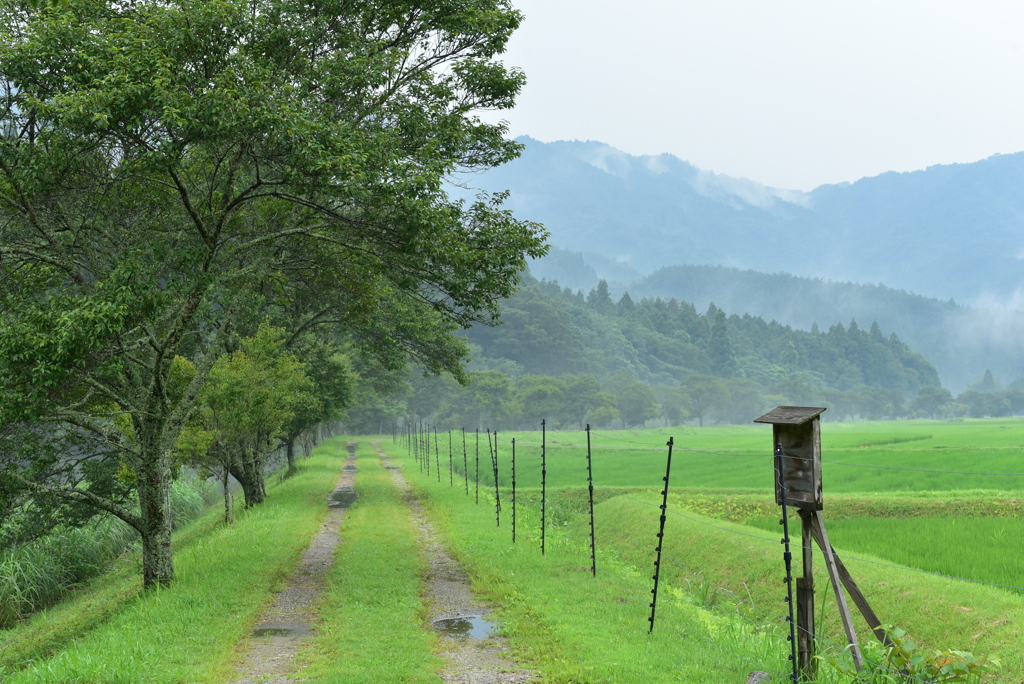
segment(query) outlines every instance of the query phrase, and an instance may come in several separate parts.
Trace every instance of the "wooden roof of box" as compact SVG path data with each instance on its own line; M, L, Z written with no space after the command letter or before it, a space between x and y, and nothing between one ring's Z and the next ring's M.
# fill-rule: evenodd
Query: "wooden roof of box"
M814 418L824 412L827 408L819 407L809 407L779 406L768 413L754 420L753 422L780 425L800 425Z

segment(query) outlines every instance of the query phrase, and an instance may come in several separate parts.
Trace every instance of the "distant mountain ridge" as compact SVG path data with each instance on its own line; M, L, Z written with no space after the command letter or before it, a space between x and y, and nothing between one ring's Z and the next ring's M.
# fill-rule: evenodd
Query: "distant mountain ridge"
M672 155L632 156L597 141L544 143L528 138L519 138L526 145L522 158L471 179L470 185L490 191L512 190L507 205L523 218L544 222L552 234L551 244L572 251L589 253L645 274L676 264L711 264L771 273L784 272L836 281L878 282L945 300L972 301L979 297L1008 298L1024 287L1024 185L1024 153L1000 155L969 164L940 165L909 173L887 173L850 183L822 186L808 193L766 187L755 182L704 171Z

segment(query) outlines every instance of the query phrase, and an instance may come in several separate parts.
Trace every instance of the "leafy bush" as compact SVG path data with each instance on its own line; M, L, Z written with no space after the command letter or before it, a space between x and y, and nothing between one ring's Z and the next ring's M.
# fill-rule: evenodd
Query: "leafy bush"
M860 672L855 672L837 660L825 659L832 666L851 677L853 682L868 684L915 684L920 682L933 683L969 683L980 682L982 675L1000 668L1000 661L993 658L976 656L968 652L952 649L934 651L931 656L921 652L917 644L900 627L884 626L891 644L885 645L873 640L866 640L862 645L864 666Z

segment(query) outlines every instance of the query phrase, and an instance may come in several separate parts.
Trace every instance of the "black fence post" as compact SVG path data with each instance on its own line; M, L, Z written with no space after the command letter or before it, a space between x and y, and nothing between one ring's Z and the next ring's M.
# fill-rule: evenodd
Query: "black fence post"
M462 431L462 438L464 457L464 466L465 488L466 495L468 496L469 492L468 475L468 457L466 445L466 440L465 429L463 426Z
M779 478L782 512L782 517L778 523L784 527L784 535L781 542L784 546L784 559L786 574L784 581L787 587L787 595L785 600L788 605L789 638L791 650L789 657L792 665L792 671L791 678L794 683L798 681L797 645L795 629L793 595L792 558L790 544L787 505L787 490L785 480L785 469L782 460L785 456L781 443L776 446L773 462Z
M665 478L663 478L664 488L661 493L663 498L660 508L661 510L659 531L657 535L658 540L657 553L655 564L654 585L652 590L651 615L649 619L650 624L649 633L653 632L655 622L656 606L660 573L660 564L662 555L667 508L667 498L671 467L671 459L674 440L671 436L667 443L668 453Z
M589 495L590 527L591 535L591 547L592 575L596 578L596 549L595 530L594 507L594 490L592 474L591 440L590 425L586 424L587 448L587 476Z
M480 449L479 430L477 427L476 432L476 450L475 485L475 501L478 506L479 503L479 455Z
M493 463L495 490L496 514L496 523L500 528L500 515L501 507L500 503L499 482L498 444L498 434L496 429L494 435Z
M448 430L449 436L449 460L450 482L450 487L454 486L453 454L453 447L451 429Z
M512 515L512 542L516 543L516 461L516 445L515 438L512 438L511 443L512 452L511 457L511 493Z
M542 470L542 502L541 547L542 555L545 555L546 539L546 419L542 419L542 448L541 452Z
M437 433L436 425L433 429L435 448L435 463L437 475L438 482L441 483L441 475L440 464L439 449Z

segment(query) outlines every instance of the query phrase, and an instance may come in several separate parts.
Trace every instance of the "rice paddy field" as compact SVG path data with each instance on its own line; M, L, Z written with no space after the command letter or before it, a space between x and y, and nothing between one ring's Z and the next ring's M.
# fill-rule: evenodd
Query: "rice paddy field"
M923 570L1024 588L1024 560L1018 550L1024 539L1024 418L950 422L926 421L822 423L824 514L833 545ZM658 486L665 473L668 439L674 442L670 484L674 502L706 515L775 531L779 513L772 496L771 426L753 425L625 431L592 431L590 436L593 477L599 501L623 487L642 489ZM499 434L496 441L483 434L468 433L463 457L461 432L454 432L452 464L458 475L466 463L474 487L479 452L480 480L492 484L489 443L497 442L499 483L502 490L511 488L512 440L515 444L517 486L528 498L541 484L541 431ZM562 431L543 434L548 490L585 488L587 473L587 433ZM444 433L431 446L434 473L440 463L443 478L448 478L448 440Z

